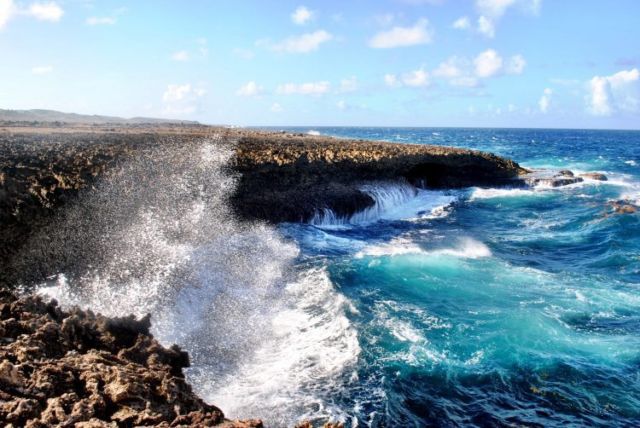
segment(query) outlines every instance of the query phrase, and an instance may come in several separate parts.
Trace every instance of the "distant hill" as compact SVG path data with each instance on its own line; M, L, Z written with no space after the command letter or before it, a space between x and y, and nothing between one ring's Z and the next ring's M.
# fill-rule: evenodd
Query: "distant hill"
M199 124L195 121L177 120L139 117L131 118L123 118L111 116L87 115L72 113L67 113L51 110L38 109L26 110L10 110L0 109L0 122L60 122L82 124Z

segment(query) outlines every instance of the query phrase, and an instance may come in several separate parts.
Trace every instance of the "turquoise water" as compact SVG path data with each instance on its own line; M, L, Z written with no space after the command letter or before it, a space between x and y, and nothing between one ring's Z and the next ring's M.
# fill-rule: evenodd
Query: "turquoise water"
M395 195L394 204L354 219L320 219L309 225L283 225L280 230L300 247L299 267L325 269L336 291L347 298L352 308L346 312L351 327L356 331L359 350L353 370L345 371L339 387L327 388L324 404L338 408L346 423L361 426L517 426L599 425L604 426L639 426L640 418L640 215L614 213L610 202L621 199L637 205L640 197L640 132L607 131L373 128L312 128L324 135L455 146L485 150L510 157L529 168L553 168L604 172L609 182L590 181L557 189L465 189L441 192L412 192L379 184L378 200L381 204ZM311 128L292 128L303 133Z

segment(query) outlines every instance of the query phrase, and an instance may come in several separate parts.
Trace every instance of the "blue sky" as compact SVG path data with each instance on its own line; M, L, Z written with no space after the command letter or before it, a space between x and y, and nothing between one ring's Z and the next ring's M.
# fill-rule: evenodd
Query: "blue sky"
M216 124L259 125L473 126L611 128L640 128L640 2L636 0L396 0L312 1L176 1L0 0L0 109L46 108L80 113L181 118Z

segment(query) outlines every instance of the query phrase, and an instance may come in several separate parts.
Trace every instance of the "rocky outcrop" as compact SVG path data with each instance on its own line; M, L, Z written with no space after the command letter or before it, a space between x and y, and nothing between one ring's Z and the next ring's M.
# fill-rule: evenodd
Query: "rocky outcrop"
M580 177L598 181L608 181L608 177L604 174L596 172L587 172L589 173L584 173L580 174Z
M562 170L558 171L548 170L538 170L525 175L520 179L528 186L534 187L536 186L559 187L582 182L584 181L582 177L575 176L573 172L569 170Z
M458 187L507 184L526 171L513 161L487 153L447 147L339 139L301 134L271 133L251 131L240 136L234 168L240 174L238 190L232 199L235 209L242 217L273 221L307 221L320 209L330 209L340 216L347 216L373 205L371 197L359 190L361 184L368 181L393 180L406 180L415 185L427 188L454 188Z
M138 320L132 317L122 318L108 318L75 308L67 312L60 309L55 301L47 302L36 296L20 298L4 290L0 296L0 420L5 426L26 427L70 426L82 427L151 426L163 427L184 426L218 426L242 428L263 426L259 420L235 421L226 420L221 410L202 401L185 381L182 369L189 366L189 356L175 345L167 349L160 345L149 332L150 322L148 317Z

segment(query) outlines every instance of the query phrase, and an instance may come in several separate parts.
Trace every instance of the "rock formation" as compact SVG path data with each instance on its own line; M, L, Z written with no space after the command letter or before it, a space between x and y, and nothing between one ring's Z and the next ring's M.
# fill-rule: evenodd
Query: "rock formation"
M0 421L8 426L23 427L74 426L78 427L155 426L159 427L188 426L204 427L217 425L229 428L262 427L260 420L236 421L226 420L221 410L206 403L196 396L184 379L183 368L190 366L188 355L177 347L164 348L149 333L150 322L148 317L138 320L132 317L111 319L75 308L67 312L60 309L54 300L48 303L36 296L20 298L6 291L0 291Z
M252 131L241 134L237 146L237 154L234 168L240 175L238 190L232 199L236 211L243 217L272 221L305 221L311 218L317 210L327 208L342 216L347 216L373 205L371 197L359 190L361 183L373 180L407 180L417 186L428 188L451 188L472 186L513 184L513 180L526 171L513 161L487 153L447 147L339 139L298 134L280 134Z

